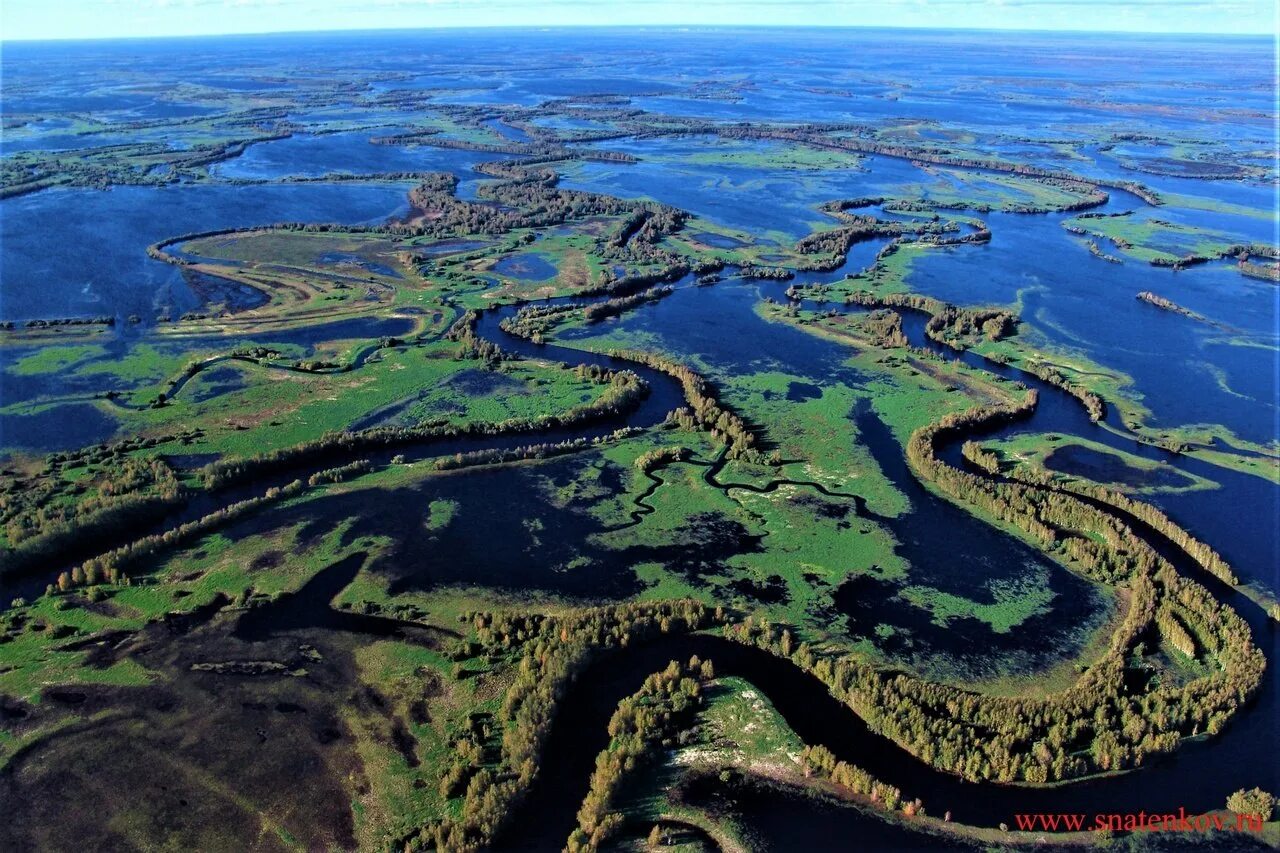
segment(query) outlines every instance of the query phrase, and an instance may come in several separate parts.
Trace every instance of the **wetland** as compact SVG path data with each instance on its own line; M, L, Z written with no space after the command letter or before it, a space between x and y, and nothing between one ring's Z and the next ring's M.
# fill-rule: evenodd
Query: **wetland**
M881 850L1143 844L1147 834L1010 831L1018 813L1132 811L1219 814L1239 790L1280 792L1275 753L1280 486L1274 222L1274 109L1268 40L1173 37L858 31L601 31L434 31L161 41L5 45L0 228L0 848L59 850L91 837L100 849L637 849L665 832L687 849L795 849L855 836ZM1280 831L1268 815L1262 832L1231 843L1275 845Z

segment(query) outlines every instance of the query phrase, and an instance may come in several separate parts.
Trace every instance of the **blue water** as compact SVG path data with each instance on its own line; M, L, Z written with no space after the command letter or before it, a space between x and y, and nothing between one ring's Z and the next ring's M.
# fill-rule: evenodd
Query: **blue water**
M108 190L52 190L0 201L0 319L111 315L153 318L159 309L172 309L179 313L199 307L176 267L146 257L145 250L150 243L183 233L253 224L292 221L359 223L380 221L407 210L407 184L377 184L342 183L262 186L191 185L157 188L119 187Z
M30 150L58 151L126 144L138 140L127 137L95 134L85 135L58 133L35 133L15 138L10 133L0 141L0 156Z
M989 244L926 253L915 262L908 280L911 289L959 304L1014 304L1021 300L1023 318L1050 341L1086 352L1095 361L1130 374L1136 381L1135 395L1152 411L1156 425L1227 423L1243 438L1266 443L1275 438L1277 386L1276 367L1280 352L1280 337L1276 329L1276 287L1268 282L1244 277L1225 265L1195 267L1175 273L1132 260L1118 266L1094 257L1058 224L1058 216L987 215L994 236ZM1238 330L1231 332L1138 302L1136 294L1147 289ZM1219 370L1225 374L1226 387L1221 387Z
M539 254L533 253L520 253L503 257L492 268L493 272L505 277L534 281L543 281L553 278L556 274L556 267Z
M314 177L331 173L364 174L417 171L447 171L469 179L478 177L470 170L477 163L495 159L493 155L421 145L409 147L372 144L369 140L374 136L391 136L405 131L395 127L320 135L297 135L285 139L251 145L241 156L215 165L212 170L215 175L231 178L270 179L292 176Z
M158 388L161 380L173 377L143 376L132 378L112 378L110 385L104 387L102 374L65 371L27 375L0 370L0 398L7 407L34 401L54 401L58 404L21 413L0 412L0 452L9 453L16 450L41 453L73 449L111 440L119 431L119 421L111 415L112 410L86 401L107 389L125 393L142 388ZM378 338L405 335L415 327L412 320L402 317L359 317L282 330L268 330L250 333L186 335L176 340L150 336L114 337L103 342L105 352L87 357L77 368L118 361L130 356L135 348L145 345L167 356L191 352L222 353L251 347L288 348L293 356L304 360L315 355L317 345L340 341L368 341ZM203 376L195 400L205 399L241 388L239 382L218 381L215 372ZM35 352L23 347L6 353L14 362Z

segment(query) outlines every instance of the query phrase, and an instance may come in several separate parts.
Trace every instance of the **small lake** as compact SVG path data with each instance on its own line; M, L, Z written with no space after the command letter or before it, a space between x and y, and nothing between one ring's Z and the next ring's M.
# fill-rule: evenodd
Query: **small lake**
M557 272L557 268L543 256L535 253L522 253L513 255L508 255L499 260L492 268L492 272L504 277L532 281L544 281L554 278Z

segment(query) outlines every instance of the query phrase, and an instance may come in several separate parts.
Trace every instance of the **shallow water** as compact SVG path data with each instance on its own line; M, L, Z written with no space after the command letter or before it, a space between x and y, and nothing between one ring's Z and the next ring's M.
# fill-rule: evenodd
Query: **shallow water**
M475 180L478 176L471 170L477 163L501 159L491 154L435 147L428 145L402 146L375 144L369 140L376 136L389 136L405 132L405 128L381 127L366 130L320 135L300 134L284 139L254 144L238 157L215 165L211 170L213 174L224 178L275 179L287 176L314 177L331 173L364 174L417 171L421 172L438 171L451 172L464 179Z
M377 222L408 210L406 195L409 185L402 183L364 184L354 183L245 186L194 185L157 188L118 187L105 191L84 189L50 190L0 201L0 251L4 261L0 273L0 319L136 315L147 322L166 309L176 316L199 307L200 302L185 283L177 267L146 257L148 244L185 233L254 224L294 221L356 223Z

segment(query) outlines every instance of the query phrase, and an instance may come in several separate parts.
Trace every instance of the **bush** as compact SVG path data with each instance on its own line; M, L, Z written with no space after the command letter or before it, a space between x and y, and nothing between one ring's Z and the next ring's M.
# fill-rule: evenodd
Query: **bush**
M1251 790L1240 789L1229 796L1227 800L1227 808L1236 814L1260 817L1264 821L1270 820L1274 810L1276 802L1275 796L1259 788L1255 788Z

